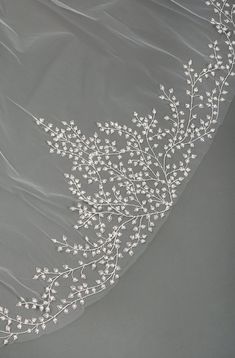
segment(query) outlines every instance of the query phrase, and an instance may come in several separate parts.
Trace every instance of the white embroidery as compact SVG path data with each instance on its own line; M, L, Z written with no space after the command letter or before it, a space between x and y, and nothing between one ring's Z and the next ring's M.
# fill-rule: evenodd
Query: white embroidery
M17 305L24 309L30 309L30 319L19 315L14 318L10 316L8 309L0 307L0 317L1 321L0 336L4 344L16 340L20 335L28 333L39 333L51 322L56 323L61 313L68 313L70 309L77 309L86 302L87 298L103 291L118 279L120 270L119 261L128 255L132 256L140 243L144 244L155 225L155 221L164 217L173 204L181 184L189 174L192 160L196 157L194 147L196 143L212 137L220 111L220 105L227 93L228 81L229 77L234 75L233 70L235 59L233 35L235 26L234 21L235 7L230 5L226 0L220 1L209 0L206 4L213 7L216 17L211 22L224 39L223 45L228 49L224 55L218 45L218 41L208 44L211 50L210 63L197 73L191 59L184 67L187 84L185 104L179 102L173 89L166 90L164 86L159 86L162 92L160 99L166 102L169 107L169 114L161 118L155 109L147 116L140 116L135 112L132 121L135 125L131 127L112 122L98 124L101 135L95 133L92 137L86 138L73 122L62 122L64 128L57 128L41 119L36 121L51 137L48 143L51 153L55 152L63 157L67 157L72 163L71 170L79 176L64 174L76 203L70 208L79 218L74 228L87 235L78 243L73 243L64 236L62 240L52 240L59 250L78 257L78 263L72 267L66 264L61 268L37 268L34 278L46 281L46 288L40 300L33 298L28 300L23 297ZM127 229L131 232L129 237L124 236ZM31 313L37 316L32 318ZM66 295L63 289L67 289ZM209 84L211 89L207 90Z

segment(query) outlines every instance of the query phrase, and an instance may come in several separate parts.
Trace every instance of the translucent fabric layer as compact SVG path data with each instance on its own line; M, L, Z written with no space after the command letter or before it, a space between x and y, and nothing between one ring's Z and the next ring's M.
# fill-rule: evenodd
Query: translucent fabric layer
M58 329L81 315L85 307L103 296L157 235L159 229L207 150L216 130L222 122L235 91L233 69L235 61L234 45L234 7L231 1L157 0L63 1L55 0L0 1L0 40L1 47L0 70L1 75L0 94L0 286L0 335L2 343L31 339L43 333Z

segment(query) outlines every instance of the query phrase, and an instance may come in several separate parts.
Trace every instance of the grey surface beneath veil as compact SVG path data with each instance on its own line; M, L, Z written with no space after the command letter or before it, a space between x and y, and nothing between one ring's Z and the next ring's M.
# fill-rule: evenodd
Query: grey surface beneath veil
M234 193L235 171L234 167L235 139L235 100L223 124L218 132L215 141L163 227L158 231L158 236L138 261L123 277L117 286L104 298L88 308L82 317L61 330L32 341L9 346L0 351L0 358L94 358L189 358L233 358L235 354L234 334L235 328L234 299L235 301L234 274L235 267L234 260L235 247L234 236L235 227L234 218Z
M174 86L178 96L184 98L185 82L182 66L191 56L196 66L203 66L208 60L208 42L218 37L208 20L210 16L204 1L144 0L111 1L93 0L70 0L62 2L58 0L0 0L1 55L0 60L0 145L1 149L0 168L0 292L1 304L14 310L17 296L31 297L41 292L41 284L32 280L36 266L61 266L64 262L51 243L51 237L60 238L62 234L76 235L72 229L74 221L68 208L71 204L71 198L64 181L63 173L67 164L48 153L44 135L32 121L32 115L42 116L57 124L62 120L75 120L87 136L95 131L95 122L111 120L127 123L131 118L132 112L148 113L157 102L159 84L163 83L168 87ZM33 358L54 357L153 358L189 358L232 358L235 353L232 337L235 320L232 308L235 293L232 282L234 244L232 238L234 229L232 196L234 179L234 102L226 120L219 130L211 149L161 230L156 234L158 225L152 237L154 242L107 296L92 306L80 317L83 309L74 312L67 320L62 317L57 326L65 328L34 341L14 345L0 350L0 358L28 357ZM220 115L220 125L235 91L234 82ZM199 150L203 154L209 149L207 145Z

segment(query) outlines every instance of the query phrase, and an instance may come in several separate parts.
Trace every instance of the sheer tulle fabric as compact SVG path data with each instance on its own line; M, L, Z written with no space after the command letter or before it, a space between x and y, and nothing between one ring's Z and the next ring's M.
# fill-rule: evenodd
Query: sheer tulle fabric
M235 85L232 76L233 58L234 14L231 1L183 1L163 0L147 1L131 0L89 1L29 0L15 1L0 2L1 85L0 108L0 248L0 298L1 312L0 335L3 343L30 339L63 326L83 313L85 306L102 297L125 271L145 249L148 242L157 237L157 232L208 148L215 130L222 122L234 93ZM193 86L195 72L202 81ZM188 145L189 140L196 141L195 146ZM190 127L186 142L184 135ZM214 23L209 22L214 16Z

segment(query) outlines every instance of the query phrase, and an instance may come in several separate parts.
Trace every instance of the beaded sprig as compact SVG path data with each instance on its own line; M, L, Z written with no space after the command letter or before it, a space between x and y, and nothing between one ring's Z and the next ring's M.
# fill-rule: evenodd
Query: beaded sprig
M45 287L40 299L36 298L27 299L22 297L17 304L20 310L28 310L29 314L12 317L7 308L0 307L0 338L4 345L17 340L21 335L39 333L52 323L56 324L61 315L80 308L91 297L104 291L119 278L120 262L133 255L140 244L146 243L158 220L164 218L174 203L180 188L190 172L192 161L196 158L195 149L196 145L211 138L215 131L220 111L221 103L225 100L230 76L234 76L233 70L235 61L234 42L235 26L234 19L235 7L226 0L210 0L205 3L212 7L215 14L211 21L223 41L219 44L218 39L209 44L210 52L208 64L198 72L194 67L191 59L183 66L186 79L186 94L184 103L177 99L173 88L167 89L162 85L160 99L166 103L169 112L162 117L155 108L146 117L134 112L131 126L120 124L116 122L97 123L99 132L90 137L86 137L73 121L63 121L60 129L42 119L36 119L36 123L43 128L50 138L47 143L51 152L67 158L71 164L71 173L64 175L74 199L71 209L77 219L74 229L79 232L79 240L75 242L65 236L61 239L52 239L58 251L72 256L77 263L73 266L66 264L58 268L36 268L34 279L44 281Z

